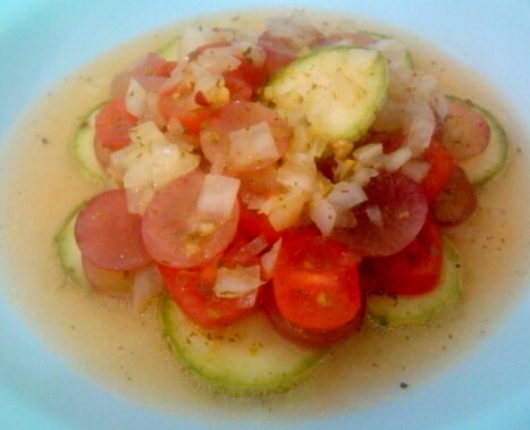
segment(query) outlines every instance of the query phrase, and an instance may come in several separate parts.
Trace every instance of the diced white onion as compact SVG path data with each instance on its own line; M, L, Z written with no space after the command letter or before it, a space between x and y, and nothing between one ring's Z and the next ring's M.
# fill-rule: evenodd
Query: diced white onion
M357 183L362 187L366 186L369 182L371 178L376 177L379 173L379 171L375 169L371 168L368 168L362 167L357 169L356 169L354 173L353 180Z
M138 188L151 185L152 181L152 156L148 153L140 153L141 156L137 158L134 162L129 165L125 172L123 179L123 184L125 188Z
M247 256L256 256L260 254L263 250L267 248L268 243L264 236L260 235L242 247L240 249L236 254L236 256L239 254Z
M214 47L207 49L198 56L197 61L198 64L214 74L221 74L225 72L237 69L241 63L241 61L238 57L238 52L232 46L227 46L225 47Z
M407 128L407 136L404 145L410 148L414 156L420 155L429 145L436 126L436 118L431 108L427 102L412 101L406 104L410 121Z
M154 122L158 128L162 128L166 123L166 119L162 115L159 108L159 94L155 93L147 93L146 99L146 103L144 115L145 118Z
M129 132L130 137L133 145L136 145L141 148L143 147L150 148L154 144L164 144L168 143L166 138L153 121L147 121L140 124L133 128Z
M134 116L138 118L142 116L144 112L146 105L146 99L147 93L145 89L139 83L136 79L132 78L129 83L126 93L125 102L127 111Z
M275 230L280 231L293 226L298 220L303 210L308 197L307 193L296 188L293 188L285 193L274 195L267 200L261 207L261 211L268 215L269 221Z
M163 289L161 277L157 268L153 266L150 266L146 268L138 270L135 276L132 288L132 301L134 310L141 313L149 304L152 300L162 293Z
M430 169L431 165L427 161L414 160L410 160L402 166L401 171L404 174L408 176L416 182L421 183L428 173Z
M314 222L321 232L323 236L328 236L332 231L335 225L337 215L337 211L332 204L315 193L310 205L309 215L312 221Z
M372 144L367 144L360 147L353 152L353 156L364 166L376 168L380 166L383 160L383 148L382 144L378 143L370 143Z
M269 125L267 121L263 121L254 125L228 133L230 141L228 157L230 166L236 169L241 169L259 162L266 161L277 160L280 156Z
M258 289L255 289L249 293L239 296L236 303L236 307L239 309L245 309L252 308L255 304L257 299L258 293Z
M197 203L197 210L200 214L212 217L219 221L223 221L229 218L232 212L237 199L237 195L240 185L240 180L238 179L222 175L212 174L206 174Z
M443 122L448 113L449 107L448 102L446 96L442 93L437 91L433 93L431 103L436 114Z
M382 212L379 206L370 206L366 208L366 213L371 223L381 228L383 227L383 217Z
M128 211L134 214L143 215L149 204L154 196L155 192L154 188L148 185L136 188L126 188L127 203Z
M390 172L394 172L401 168L405 163L411 159L412 155L412 151L407 147L402 147L385 156L384 161L384 169Z
M263 276L265 280L271 279L276 263L280 249L281 249L282 239L278 239L274 244L270 250L266 253L262 255L261 260L261 264Z
M187 56L198 48L213 42L217 40L216 34L210 28L203 26L187 26L183 34L182 40L180 46L180 57L183 58Z
M367 196L361 186L355 182L344 182L344 181L336 184L326 198L335 208L338 211L345 211L367 200Z
M310 154L300 153L290 153L285 156L285 162L278 170L277 177L277 181L286 187L299 189L301 191L311 193L314 189L317 177L317 169L313 158Z
M259 265L249 266L250 267L237 266L234 268L219 267L217 274L217 278L213 290L216 296L221 297L238 297L249 293L255 290L265 282L260 278L261 270Z

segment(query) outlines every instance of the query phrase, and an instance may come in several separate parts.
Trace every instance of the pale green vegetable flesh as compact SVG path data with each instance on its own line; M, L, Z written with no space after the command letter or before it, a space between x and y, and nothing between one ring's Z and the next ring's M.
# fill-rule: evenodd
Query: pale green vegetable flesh
M453 103L459 103L464 105L478 113L485 119L489 126L490 130L490 140L484 152L470 159L459 162L459 165L463 168L472 184L477 185L483 184L499 174L503 169L506 163L508 154L508 140L504 129L492 114L487 110L479 106L468 100L464 100L453 96L448 96L447 99Z
M78 165L86 176L91 179L101 181L105 179L105 173L96 157L94 147L95 125L95 117L102 106L101 104L92 109L84 116L80 120L70 143L70 148Z
M301 58L296 60L276 73L263 91L263 100L271 105L290 122L295 123L301 119L307 122L312 135L332 142L341 139L356 140L364 135L373 122L376 115L384 103L388 86L388 73L385 59L377 51L348 46L339 46L313 51Z
M178 49L180 42L180 38L175 38L164 45L157 51L159 55L168 61L175 61L178 59L177 56Z
M443 238L443 253L442 272L438 286L429 293L415 296L370 296L367 302L367 311L369 319L379 325L387 327L397 327L426 324L432 317L445 309L449 308L461 300L462 294L461 267L461 259L460 255L454 246L447 238Z
M54 241L57 254L60 260L62 270L68 278L78 285L89 289L89 284L84 274L82 262L81 252L75 240L75 224L79 213L84 204L81 204L72 211L68 216L60 229L55 236Z
M285 339L279 335L262 312L257 312L242 320L221 328L211 329L204 329L190 321L171 298L166 298L161 305L161 318L164 333L176 355L182 363L222 392L232 395L259 395L284 391L292 387L322 356L322 351L301 347Z

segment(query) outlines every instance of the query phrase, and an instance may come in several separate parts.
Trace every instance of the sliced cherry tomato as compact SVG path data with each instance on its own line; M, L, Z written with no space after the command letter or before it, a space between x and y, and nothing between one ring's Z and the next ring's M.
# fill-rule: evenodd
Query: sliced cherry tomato
M268 217L255 211L247 209L244 205L241 205L239 225L240 231L249 238L255 238L262 235L270 245L272 244L280 238L280 233L275 230L270 223Z
M426 176L422 182L422 187L428 202L433 201L442 191L449 180L454 168L453 158L447 149L435 140L432 140L429 146L424 153L425 160L430 164L430 168Z
M163 188L157 193L149 205L144 215L142 223L142 235L146 248L156 261L165 265L177 268L188 268L197 267L216 257L229 246L236 234L239 216L239 205L237 201L229 218L225 220L204 219L203 215L197 212L197 202L201 192L205 175L199 171L195 171L186 175L178 177Z
M206 158L214 165L221 163L225 166L226 170L231 173L244 173L263 169L273 164L286 152L291 131L289 126L272 110L258 103L236 101L223 106L212 119L207 122L206 126L201 133L201 147ZM267 121L277 149L277 157L264 159L250 162L242 167L231 162L229 155L229 148L230 142L229 133L253 126Z
M147 265L152 259L145 248L142 240L141 231L142 220L140 216L128 212L125 189L104 191L89 201L79 213L75 227L75 238L84 258L97 267L103 269L120 271L133 270Z
M213 289L217 275L218 263L216 259L196 269L176 269L163 265L159 265L165 286L173 299L181 309L191 320L205 328L219 327L233 322L245 317L253 312L255 304L249 307L244 298L221 298L214 295Z
M398 172L389 174L384 173L372 179L365 189L369 200L357 207L354 212L358 224L352 229L337 229L334 236L360 255L371 257L380 257L395 254L407 246L417 235L425 222L428 211L428 205L420 185L410 178Z
M267 77L265 67L259 67L248 61L242 59L240 66L234 70L224 74L225 84L230 93L230 99L233 101L239 100L248 101L252 100L256 95L259 89L265 84Z
M216 110L209 107L202 107L194 109L187 108L184 104L179 89L175 89L173 90L165 91L159 95L158 109L163 118L169 122L173 119L178 120L181 125L192 135L197 136L200 134L202 124L216 114ZM202 105L207 105L207 103L198 103Z
M417 237L401 251L391 256L371 259L366 259L361 265L361 282L364 289L376 294L401 295L419 295L429 292L437 286L440 277L442 262L442 245L439 231L435 223L428 219Z
M435 218L439 223L447 225L454 225L463 221L473 214L477 206L477 200L474 188L468 179L464 170L456 165L446 185L442 191L431 204L431 210Z
M282 244L273 273L274 298L281 316L293 325L307 330L331 330L339 328L354 319L362 308L357 268L359 257L340 243L332 239L322 237L317 229L311 228L289 230L282 237Z
M128 145L131 141L129 135L130 129L137 125L137 119L127 111L124 99L115 99L104 105L97 114L95 120L95 140L103 147L109 148L111 150L118 150Z
M464 160L475 156L483 152L486 148L490 140L490 128L485 118L466 104L462 102L461 103L448 101L448 113L444 121L441 139L442 143L456 160Z
M286 338L302 346L317 348L325 348L343 340L353 333L361 328L364 319L365 311L365 302L364 295L361 299L361 309L352 320L341 326L330 330L319 330L303 328L292 323L281 315L274 297L274 290L270 285L266 285L261 288L261 302L265 312L272 324L279 333Z

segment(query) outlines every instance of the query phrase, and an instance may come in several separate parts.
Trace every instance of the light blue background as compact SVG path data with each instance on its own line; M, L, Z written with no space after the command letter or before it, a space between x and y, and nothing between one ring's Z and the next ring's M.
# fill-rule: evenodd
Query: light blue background
M107 1L0 0L0 142L27 104L40 95L55 81L104 51L137 35L201 12L248 7L253 1L141 1L137 0ZM284 423L291 427L341 429L347 428L380 429L408 428L415 429L530 429L530 295L526 296L500 328L460 364L428 386L412 390L391 403L360 412L307 423ZM70 371L61 358L48 351L0 297L0 429L113 429L124 428L131 429L202 428L206 424L187 418L176 418L138 407L121 398L115 397ZM530 119L530 1L462 1L458 2L434 1L327 1L324 5L330 10L346 10L412 30L426 39L434 41L447 52L479 70L496 85L523 118ZM266 5L323 6L324 1L270 1ZM0 271L0 283L9 282L4 271ZM236 428L237 424L227 423L226 428Z

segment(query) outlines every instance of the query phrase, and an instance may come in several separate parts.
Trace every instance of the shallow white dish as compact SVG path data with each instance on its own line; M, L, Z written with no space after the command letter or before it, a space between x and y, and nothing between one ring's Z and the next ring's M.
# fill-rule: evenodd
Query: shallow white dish
M100 0L85 2L18 1L4 0L0 12L0 53L2 59L0 93L4 102L0 104L0 142L26 105L39 96L58 79L110 48L153 29L200 13L247 8L259 2L234 0L216 4L156 0L149 2L109 2ZM530 316L530 295L526 294L497 330L459 364L438 377L433 383L410 391L390 403L343 415L337 415L318 421L284 423L305 428L403 428L529 428L530 421L530 332L527 328ZM0 296L0 428L202 428L208 425L195 416L175 417L137 406L125 399L116 397L72 372L60 357L48 351ZM366 16L411 31L436 44L450 55L479 71L492 82L521 118L530 112L530 91L527 80L530 73L530 58L527 53L530 36L530 5L492 1L485 4L470 0L450 5L441 2L413 0L385 2L353 2L327 1L325 7L332 11L346 10L358 16ZM220 427L233 428L238 426L269 427L271 423L243 422L221 423ZM287 5L301 7L322 7L318 1L292 1ZM0 284L8 281L0 262ZM270 1L267 6L286 6L286 2ZM521 146L530 149L530 142L518 142Z

